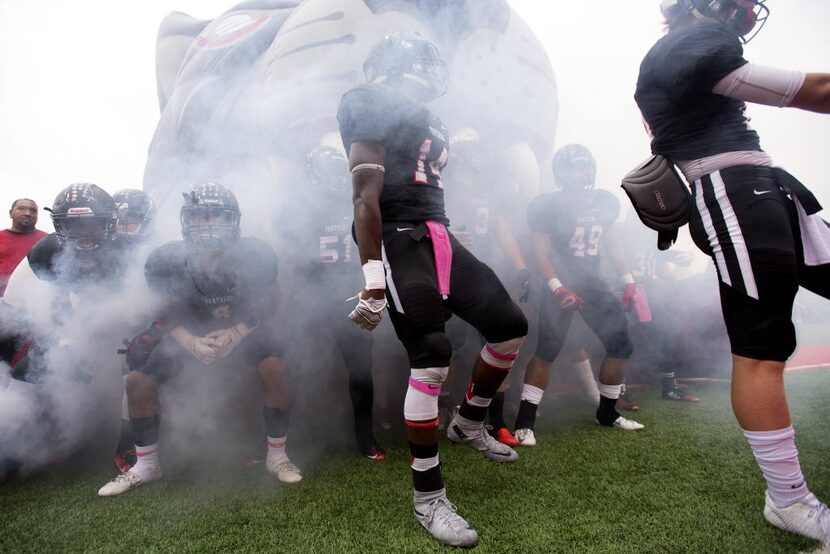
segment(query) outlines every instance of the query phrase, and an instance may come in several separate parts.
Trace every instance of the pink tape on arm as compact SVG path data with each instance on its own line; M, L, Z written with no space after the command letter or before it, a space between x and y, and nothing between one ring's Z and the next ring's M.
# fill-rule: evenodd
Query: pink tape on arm
M643 323L652 321L652 313L646 297L643 285L638 283L636 286L636 293L632 299L633 309L639 321Z

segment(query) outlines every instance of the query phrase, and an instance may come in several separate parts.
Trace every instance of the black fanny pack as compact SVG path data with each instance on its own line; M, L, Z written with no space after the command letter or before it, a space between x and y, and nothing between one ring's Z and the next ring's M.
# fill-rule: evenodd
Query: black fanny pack
M622 187L628 196L635 211L644 225L658 232L658 249L667 250L677 239L679 228L688 223L691 204L691 195L687 186L671 162L659 154L651 157L639 165L622 179Z

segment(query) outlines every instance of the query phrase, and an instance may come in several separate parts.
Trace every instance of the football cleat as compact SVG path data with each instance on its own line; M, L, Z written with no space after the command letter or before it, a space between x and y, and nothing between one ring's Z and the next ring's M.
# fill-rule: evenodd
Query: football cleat
M286 458L284 458L277 461L266 461L266 467L268 472L276 477L280 481L284 483L296 483L302 480L302 476L299 468Z
M599 424L605 426L617 428L627 431L636 431L644 429L644 425L632 420L627 419L619 415L610 425L603 425L598 419L597 422Z
M701 399L698 397L693 396L684 394L678 386L673 388L662 392L662 399L666 400L686 402L699 402Z
M514 447L518 445L518 441L510 432L506 427L501 427L493 433L494 438L499 442L510 447Z
M535 435L533 429L524 428L522 429L517 429L515 432L515 437L519 446L530 447L536 446L537 442L536 443Z
M446 497L442 496L430 502L416 503L414 507L414 515L417 521L435 538L442 543L453 546L474 546L478 541L478 534L467 521L457 514L457 509Z
M157 467L150 475L143 478L139 476L136 472L131 470L120 474L98 490L97 495L103 497L108 497L117 496L146 484L160 479L162 475L161 469Z
M799 534L820 541L826 545L830 545L830 508L816 498L814 494L810 493L802 500L784 508L779 508L774 505L768 493L765 496L764 518L771 524L783 530Z
M120 473L125 473L129 471L135 463L136 459L134 450L126 452L120 452L115 454L113 460L116 466Z
M373 445L366 449L362 451L363 455L370 460L377 461L386 461L386 453L384 449L378 445Z
M491 460L504 463L513 462L518 458L518 454L511 448L501 443L489 435L481 422L477 428L472 429L465 427L462 428L457 422L455 418L450 424L447 431L447 436L452 442L460 444L466 444L480 452L487 458Z
M627 396L623 394L617 399L616 407L622 410L627 411L638 411L641 407L637 404L628 400Z

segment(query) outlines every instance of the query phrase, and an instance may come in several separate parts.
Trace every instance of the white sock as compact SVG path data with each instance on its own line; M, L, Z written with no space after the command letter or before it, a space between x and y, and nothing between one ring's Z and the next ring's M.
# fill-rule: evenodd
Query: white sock
M267 463L287 461L288 459L286 452L286 448L287 436L276 438L268 436L267 440L268 444L268 448L266 462Z
M743 431L752 449L758 464L767 483L768 492L772 501L777 507L782 508L789 506L803 499L809 492L802 474L794 439L794 429L790 426L783 429L771 431Z
M586 359L574 364L573 365L576 371L579 382L584 392L594 403L598 403L600 394L591 367L590 360Z
M622 390L622 384L614 385L607 385L600 382L598 385L598 390L601 396L606 398L615 400L619 398Z
M535 405L539 405L542 399L544 393L543 389L524 383L520 400L525 401Z
M130 470L144 480L150 477L153 473L157 472L160 466L158 455L158 443L150 445L144 446L135 445L137 461Z

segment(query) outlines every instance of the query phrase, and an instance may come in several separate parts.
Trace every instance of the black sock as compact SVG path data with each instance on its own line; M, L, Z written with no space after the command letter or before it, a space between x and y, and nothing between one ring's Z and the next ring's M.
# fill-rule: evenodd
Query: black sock
M159 434L160 420L159 416L150 416L152 417L134 418L130 421L133 435L135 439L135 444L139 446L148 446L158 443L159 439Z
M123 455L135 448L135 440L132 431L132 426L130 421L122 418L121 423L121 431L118 444L116 450L116 454Z
M288 431L288 410L285 409L263 406L263 412L266 434L270 437L277 438L286 436Z
M522 400L520 404L515 426L515 430L527 428L528 429L534 429L537 409L538 406L526 400Z
M426 493L438 491L444 488L444 483L440 463L435 466L423 471L412 469L413 487L416 492ZM424 445L413 444L409 442L410 454L413 459L413 464L420 459L429 459L438 456L438 444Z
M615 407L618 399L611 399L601 395L599 406L596 413L596 417L601 425L611 426L616 419L621 416Z
M671 391L676 388L676 380L674 372L663 372L661 376L661 385L662 393L665 394Z
M504 407L504 392L497 392L493 398L489 407L488 411L489 421L495 431L506 426L503 413Z

